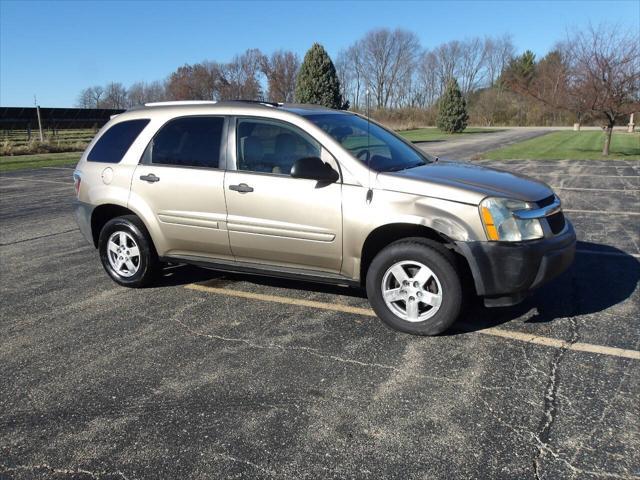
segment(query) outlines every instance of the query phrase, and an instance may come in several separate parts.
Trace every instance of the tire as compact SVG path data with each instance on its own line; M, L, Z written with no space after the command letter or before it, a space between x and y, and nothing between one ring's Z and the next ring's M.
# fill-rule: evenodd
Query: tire
M114 218L105 224L100 233L98 247L101 261L104 268L111 278L120 285L133 288L141 288L149 285L155 280L160 269L160 263L151 239L142 221L133 214ZM123 263L126 258L131 263ZM117 269L120 263L121 268Z
M463 298L461 281L454 255L440 244L430 240L417 237L400 240L393 243L381 250L372 261L366 276L366 288L369 301L377 315L385 324L393 329L416 335L436 335L445 331L455 322L461 310ZM387 301L382 291L387 291Z

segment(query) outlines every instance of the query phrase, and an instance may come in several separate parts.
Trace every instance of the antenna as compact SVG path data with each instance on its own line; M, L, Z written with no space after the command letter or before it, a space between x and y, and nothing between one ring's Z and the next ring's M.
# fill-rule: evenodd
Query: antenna
M371 171L370 162L371 158L370 131L370 89L371 88L367 87L366 94L366 103L367 131L367 156L368 182L368 188L366 196L366 200L369 205L372 201L373 193L371 186Z

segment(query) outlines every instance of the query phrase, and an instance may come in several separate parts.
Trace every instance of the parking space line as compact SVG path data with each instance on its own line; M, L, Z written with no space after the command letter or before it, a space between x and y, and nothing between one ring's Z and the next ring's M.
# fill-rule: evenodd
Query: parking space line
M635 212L615 211L601 210L603 211L595 210L591 210L569 209L564 209L563 207L563 212L568 213L576 213L599 214L606 214L623 215L640 216L640 212Z
M479 330L467 323L461 323L455 325L465 331L504 338L554 348L561 348L569 350L640 360L640 351L578 342L572 343L563 340L494 327L490 327ZM198 291L239 298L308 307L317 309L347 313L372 317L376 316L372 309L315 301L245 291L218 287L212 287L200 284L187 284L185 288Z
M375 317L375 313L370 309L337 304L331 304L322 302L257 293L209 286L198 284L189 284L184 288L212 293L248 299L287 304L340 312Z

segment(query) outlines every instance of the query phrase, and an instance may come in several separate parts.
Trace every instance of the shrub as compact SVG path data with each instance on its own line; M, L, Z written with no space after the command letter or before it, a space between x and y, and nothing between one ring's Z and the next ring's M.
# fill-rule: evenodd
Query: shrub
M439 129L448 133L458 133L463 131L467 127L468 116L466 108L466 102L460 90L456 80L452 79L448 83L444 93L439 102L439 110L436 124Z

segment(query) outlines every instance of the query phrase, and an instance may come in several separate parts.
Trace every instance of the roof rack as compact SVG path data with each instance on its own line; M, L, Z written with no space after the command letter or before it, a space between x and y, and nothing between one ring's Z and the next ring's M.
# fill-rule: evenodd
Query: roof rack
M283 103L265 101L261 100L238 99L237 99L236 100L232 100L230 101L238 102L255 104L259 104L272 107L279 107L283 106Z
M186 100L184 101L173 101L153 102L144 104L145 107L168 106L193 105L210 104L216 104L216 101L196 100Z

